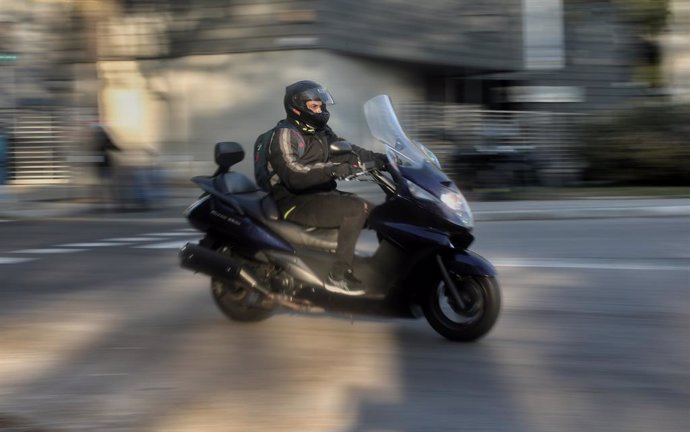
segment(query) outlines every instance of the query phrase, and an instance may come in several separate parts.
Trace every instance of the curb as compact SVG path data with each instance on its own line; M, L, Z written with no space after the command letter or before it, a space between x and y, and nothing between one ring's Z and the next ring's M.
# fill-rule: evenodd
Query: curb
M628 207L575 209L509 210L477 211L473 212L476 221L505 221L528 220L583 219L610 218L635 218L664 217L673 217L690 216L690 206L661 206L657 207Z

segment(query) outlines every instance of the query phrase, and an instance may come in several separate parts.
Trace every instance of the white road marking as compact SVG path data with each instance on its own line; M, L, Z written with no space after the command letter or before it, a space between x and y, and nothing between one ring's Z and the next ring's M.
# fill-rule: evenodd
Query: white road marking
M108 242L135 242L156 241L161 239L157 237L124 237L122 238L116 238L104 239L101 241Z
M620 260L615 261L601 260L556 259L498 259L491 260L494 266L499 267L534 268L559 268L582 269L607 270L637 270L660 271L690 271L690 265L641 262L627 262Z
M131 374L127 373L92 373L87 376L94 377L113 377L124 376L128 376Z
M128 245L131 243L111 242L88 242L84 243L77 243L63 244L58 247L76 247L83 248L98 247L119 246Z
M59 254L81 252L86 251L86 249L62 248L46 248L42 249L31 249L17 250L10 253L34 254Z
M132 246L136 248L147 249L179 249L187 243L199 239L189 239L185 240L181 240L166 242L149 244L145 245Z
M200 231L194 228L184 228L182 229L178 229L175 231L186 232L192 232L197 233Z
M152 233L144 234L146 236L171 237L176 237L189 236L194 235L194 233L188 232L167 232L165 233Z
M7 257L0 257L0 264L12 264L26 262L35 260L38 258L27 258Z
M113 238L92 242L68 243L55 246L50 246L43 248L25 249L13 251L8 253L15 254L59 254L83 252L90 250L84 248L94 248L113 247L132 246L136 241L140 246L134 246L135 247L146 249L178 249L190 241L196 241L201 238L197 230L190 228L181 229L177 232L153 233L135 237L129 237ZM15 264L37 260L39 258L0 256L0 265L7 264ZM166 240L171 237L187 237L187 239L156 243L145 245L140 245L143 242ZM9 220L0 220L0 222L9 222Z

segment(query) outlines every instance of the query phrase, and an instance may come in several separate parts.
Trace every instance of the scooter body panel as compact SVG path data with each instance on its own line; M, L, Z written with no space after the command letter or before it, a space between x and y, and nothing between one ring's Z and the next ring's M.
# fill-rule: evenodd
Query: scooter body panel
M229 205L213 196L206 196L197 206L193 205L187 213L187 218L193 226L205 232L212 231L217 233L228 241L242 246L246 249L254 251L269 249L290 253L295 253L294 247L246 214L242 215Z
M460 275L477 276L493 277L497 276L497 272L494 266L486 259L470 250L452 253L451 258L445 261L446 267Z

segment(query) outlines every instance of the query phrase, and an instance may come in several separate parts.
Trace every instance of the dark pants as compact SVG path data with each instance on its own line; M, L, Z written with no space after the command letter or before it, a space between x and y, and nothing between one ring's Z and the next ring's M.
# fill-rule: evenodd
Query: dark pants
M321 228L339 228L336 253L336 263L333 269L334 273L340 273L352 267L356 242L368 216L369 204L365 201L351 194L338 191L328 192L294 196L280 201L278 205L284 219L305 226Z

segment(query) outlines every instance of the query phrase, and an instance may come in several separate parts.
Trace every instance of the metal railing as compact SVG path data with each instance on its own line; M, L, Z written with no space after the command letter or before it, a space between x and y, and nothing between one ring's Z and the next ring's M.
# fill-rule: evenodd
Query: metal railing
M72 175L72 168L69 162L69 157L75 145L69 136L70 127L69 114L64 108L38 107L1 110L0 114L6 127L5 133L8 145L6 150L7 168L7 181L11 184L53 184L69 182Z
M401 121L412 138L420 141L431 148L447 170L452 172L464 155L473 153L528 152L534 156L540 184L563 185L576 182L582 166L575 153L574 128L583 115L548 112L505 111L486 110L472 105L415 102L401 105L399 109ZM9 167L7 174L8 184L50 184L70 182L75 174L74 155L85 152L75 135L75 113L67 108L31 108L0 110L0 116L7 126Z
M577 156L575 134L577 123L585 117L581 114L548 112L514 111L503 111L487 110L475 105L414 102L402 105L400 109L401 121L409 134L432 149L443 166L448 167L451 172L464 155L475 153L530 153L541 184L550 185L562 185L576 183L583 165Z

